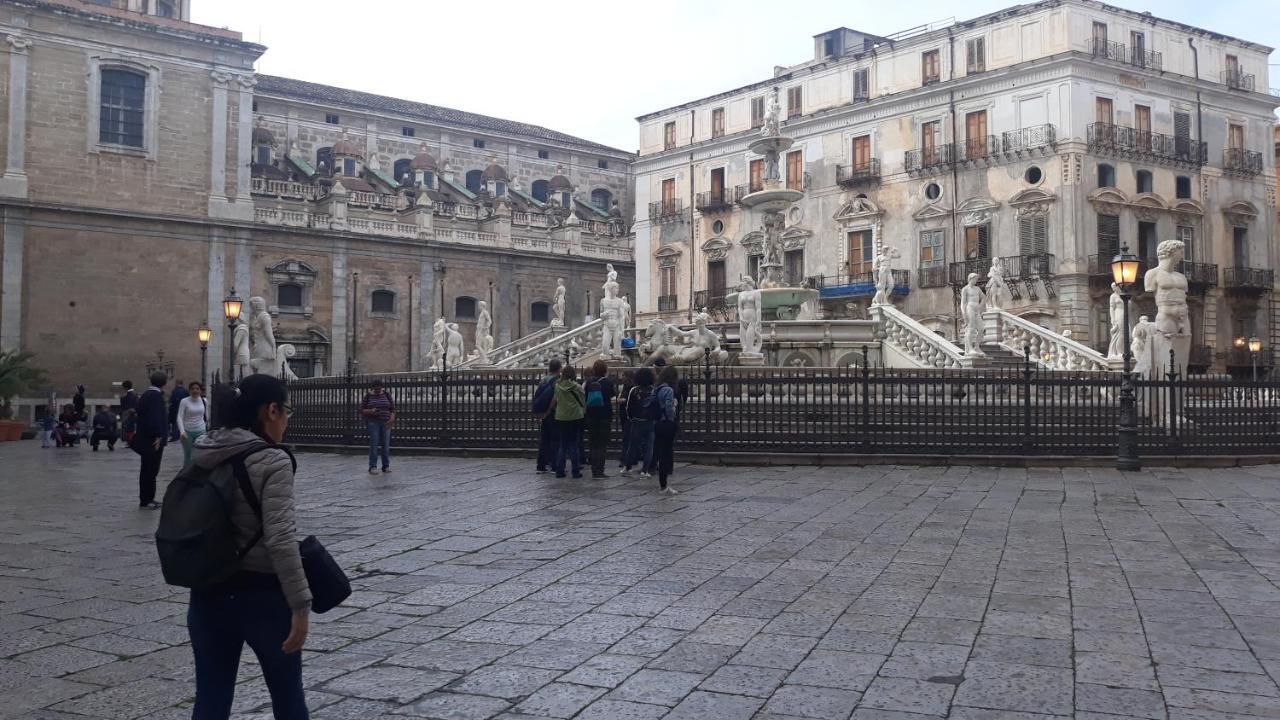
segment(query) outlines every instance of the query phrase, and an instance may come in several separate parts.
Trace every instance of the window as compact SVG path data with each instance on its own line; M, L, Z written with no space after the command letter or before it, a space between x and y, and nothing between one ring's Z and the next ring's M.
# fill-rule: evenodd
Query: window
M465 176L465 185L466 189L474 193L480 191L483 186L483 172L479 169L468 171Z
M788 89L787 94L787 101L788 105L787 114L787 119L797 117L803 114L802 105L802 86L795 86Z
M1095 101L1095 121L1099 123L1113 124L1113 104L1111 99L1098 97Z
M549 151L545 150L537 150L537 157L544 160L549 158Z
M1019 219L1019 252L1023 255L1037 255L1047 253L1048 248L1047 227L1047 216L1042 214L1033 216L1027 216Z
M411 159L404 158L395 161L393 167L393 178L399 182L410 182L414 179L413 174L410 170Z
M1145 35L1139 31L1131 31L1130 36L1130 44L1132 51L1132 61L1134 65L1145 66L1146 62L1145 47Z
M871 154L870 135L864 135L853 138L852 143L852 165L855 170L868 170L870 166Z
M1195 235L1193 226L1180 225L1176 227L1175 238L1184 244L1184 260L1191 262L1195 262L1194 243L1194 239Z
M537 324L545 324L549 323L550 317L550 303L540 302L531 302L530 309L530 322Z
M752 159L749 164L749 192L757 192L763 189L763 159Z
M1239 77L1239 62L1237 56L1228 54L1225 58L1226 70L1228 74L1228 77L1233 79Z
M609 210L612 198L610 191L603 189L596 189L591 192L591 201L594 206L599 209L606 212Z
M339 116L336 114L326 114L325 119L325 123L335 125L339 124Z
M609 168L609 164L607 160L601 159L597 161L597 165L598 169L602 169L606 170Z
M271 147L264 145L256 147L255 164L262 166L269 166L271 163Z
M477 302L475 298L464 296L460 296L455 299L455 311L454 313L455 319L475 319L477 316Z
M833 35L829 35L823 38L823 51L824 57L829 57L835 55L836 51L836 39Z
M1097 167L1097 179L1099 188L1115 187L1115 171L1113 166L1101 162Z
M985 71L985 38L978 37L967 41L966 45L967 73L980 73Z
M1105 23L1096 21L1092 23L1092 37L1095 44L1095 48L1106 43L1108 36L1108 29Z
M486 141L481 139L473 139L473 147L479 149L484 149L486 146Z
M923 268L928 267L941 267L944 263L943 230L928 230L920 232L920 257L919 266Z
M673 297L677 296L678 292L677 288L676 267L672 266L664 266L660 268L660 296L665 297Z
M759 282L760 279L760 264L762 261L762 256L754 254L747 257L748 267L748 275Z
M1135 142L1139 149L1144 150L1152 148L1151 115L1151 107L1143 105L1134 105L1134 114Z
M499 181L495 181L495 196L502 197L506 195L507 186L505 182Z
M1243 267L1249 267L1249 252L1248 233L1247 228L1240 226L1235 226L1233 229L1233 258L1234 266L1238 268Z
M939 50L931 50L922 53L922 84L926 85L938 82L940 78Z
M1233 123L1228 125L1228 148L1236 150L1244 149L1244 130L1243 125Z
M293 283L283 283L277 286L277 300L276 305L281 309L301 310L303 306L303 286Z
M549 181L540 179L533 182L531 186L531 193L534 198L540 202L546 203L549 197Z
M874 246L871 230L850 231L847 236L848 248L848 256L847 269L850 276L873 272L874 266Z
M853 102L866 101L869 97L869 73L868 69L864 68L863 69L855 70L853 74Z
M569 208L571 204L572 200L572 194L569 192L561 192L559 200L561 207L565 208Z
M667 178L662 181L661 186L661 198L664 205L674 202L676 196L675 179L673 178Z
M1138 221L1137 226L1137 233L1138 243L1137 254L1147 268L1154 267L1157 263L1157 247L1156 224L1152 222Z
M964 227L964 244L965 256L966 260L985 259L990 258L989 235L989 223L980 225Z
M1175 112L1173 114L1174 121L1175 153L1179 159L1191 159L1191 148L1190 133L1191 125L1190 114L1186 112Z
M921 135L920 140L922 163L925 166L931 166L937 164L936 151L937 141L941 131L941 127L939 121L926 122L922 124L920 130Z
M343 158L343 175L350 177L354 177L356 173L356 161L352 158Z
M1150 193L1154 191L1152 189L1153 183L1152 173L1147 170L1138 170L1135 175L1137 192L1142 193Z
M716 108L712 110L711 119L711 135L712 139L722 137L725 133L725 108Z
M788 153L786 157L786 188L794 190L804 190L804 175L803 152L796 150Z
M761 96L751 99L751 128L761 128L764 124L765 108L765 98Z
M796 287L803 284L805 278L804 249L795 249L784 252L784 270L786 282L792 287Z
M390 314L394 314L395 310L395 293L387 290L375 290L371 296L371 312L375 313Z
M323 147L316 150L316 168L323 174L331 174L333 170L332 147Z
M140 148L144 147L144 110L146 90L146 76L139 73L121 69L103 69L101 73L99 131L99 142L103 143Z
M1175 183L1175 195L1177 199L1191 199L1191 179L1187 176L1177 176Z
M1112 258L1119 253L1120 241L1120 217L1116 215L1098 214L1097 219L1097 250L1100 257L1100 265L1110 263Z
M966 158L970 159L986 157L989 151L987 129L987 115L985 110L967 113L965 121L966 131Z
M174 5L173 3L166 0L156 0L155 11L155 15L164 18L174 18L176 15Z
M676 123L674 121L665 123L664 128L664 150L669 150L676 147Z
M722 298L726 293L727 282L726 263L722 260L717 261L709 261L707 264L707 288L710 292L708 294L713 297Z

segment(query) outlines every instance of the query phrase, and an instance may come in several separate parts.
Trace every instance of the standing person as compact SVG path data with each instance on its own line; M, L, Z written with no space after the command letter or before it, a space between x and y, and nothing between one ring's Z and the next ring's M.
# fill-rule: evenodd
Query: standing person
M139 452L141 459L139 474L139 507L157 509L162 505L155 500L157 478L168 433L168 417L163 388L168 379L164 372L155 372L150 377L151 385L137 401L137 429L132 446Z
M531 405L531 409L534 415L539 418L539 442L536 466L537 473L546 473L554 461L558 442L553 414L555 384L558 380L562 366L560 359L552 358L548 364L548 374L544 376L535 390Z
M565 478L566 458L571 462L573 478L581 478L581 439L586 400L582 386L577 382L575 369L570 364L562 369L559 381L555 384L554 415L556 425L558 429L559 443L555 456L554 470L557 478Z
M609 477L605 474L606 453L609 440L616 389L614 381L608 377L608 365L602 360L596 360L592 367L592 376L583 387L586 398L586 421L593 480Z
M139 397L135 392L131 381L127 380L122 383L122 388L124 391L120 397L119 404L119 412L121 417L125 417L131 410L136 412L138 405Z
M656 393L658 413L654 429L656 460L660 491L670 495L676 494L675 489L669 486L668 479L673 469L674 445L678 429L678 408L679 402L676 397L680 380L678 370L673 366L666 366L658 377L659 383Z
M105 440L110 452L114 452L114 446L118 439L118 420L110 407L105 407L93 417L93 427L90 442L93 453L99 451L100 442Z
M689 394L689 384L686 378L681 377L674 387L675 397L677 401L677 413L682 412L688 400ZM667 359L660 357L654 360L654 368L655 376L659 376L667 366Z
M175 419L176 428L183 447L184 457L184 466L190 465L194 443L208 430L208 405L204 395L204 389L202 384L198 382L191 382L186 390L187 395L178 404Z
M182 400L188 397L189 393L181 380L176 380L174 389L171 393L169 400L168 413L169 411L168 419L170 430L169 440L172 442L180 439L181 431L178 425L178 420L179 406Z
M86 401L85 398L85 385L77 385L77 390L73 397L72 404L76 414L77 420L84 421L88 419L85 412Z
M625 466L622 474L628 477L633 466L639 464L641 468L640 473L642 477L648 477L647 468L652 461L653 423L648 414L648 408L652 401L653 387L655 378L652 368L643 367L635 372L635 384L628 392L625 402L625 411L629 419L630 433L628 443L628 454L625 460Z
M626 461L630 439L630 426L629 417L625 405L627 395L635 383L633 370L625 370L622 375L621 392L612 400L618 407L617 415L620 425L621 451L619 457L618 467L620 471L625 468Z
M275 377L259 374L242 378L227 410L220 414L225 425L202 436L195 445L191 463L200 468L213 468L265 441L271 445L243 456L249 482L261 508L260 517L239 489L232 496L231 511L237 542L245 548L239 572L223 583L191 591L187 622L195 662L196 696L192 717L198 720L230 718L242 649L246 643L255 653L271 698L274 717L286 720L307 720L308 716L302 680L302 649L307 638L312 597L303 568L295 526L294 474L296 467L290 454L280 447L291 413L285 384Z
M41 432L42 448L47 448L51 447L51 440L53 439L57 424L56 419L51 411L47 411L41 422Z
M362 402L361 413L366 420L370 439L369 464L369 474L376 474L379 460L381 460L381 471L386 474L391 472L389 464L390 432L395 420L395 409L391 396L383 389L381 380L374 380L370 390Z

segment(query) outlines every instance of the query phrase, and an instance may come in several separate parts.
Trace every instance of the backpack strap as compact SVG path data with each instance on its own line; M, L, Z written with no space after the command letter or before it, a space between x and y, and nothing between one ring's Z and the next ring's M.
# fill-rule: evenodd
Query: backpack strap
M276 448L283 450L291 461L292 470L296 472L297 466L296 459L288 447L265 442L253 444L250 448L234 456L227 461L231 466L238 483L240 490L259 521L259 528L244 548L238 551L239 556L243 558L261 539L264 533L262 505L251 483L245 462L248 456L265 449Z

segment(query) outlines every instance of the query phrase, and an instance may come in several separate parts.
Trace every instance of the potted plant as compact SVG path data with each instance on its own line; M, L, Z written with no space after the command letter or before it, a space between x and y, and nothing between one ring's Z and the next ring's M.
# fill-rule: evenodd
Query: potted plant
M0 351L0 440L18 440L26 426L25 422L9 420L13 414L11 403L13 397L23 393L35 391L47 381L46 371L32 364L33 353L22 351Z

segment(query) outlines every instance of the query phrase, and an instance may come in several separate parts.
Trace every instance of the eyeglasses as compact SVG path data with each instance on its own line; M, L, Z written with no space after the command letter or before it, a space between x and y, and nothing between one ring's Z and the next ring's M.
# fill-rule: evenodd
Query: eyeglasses
M291 418L294 413L292 406L284 402L281 406L284 412L286 419Z

